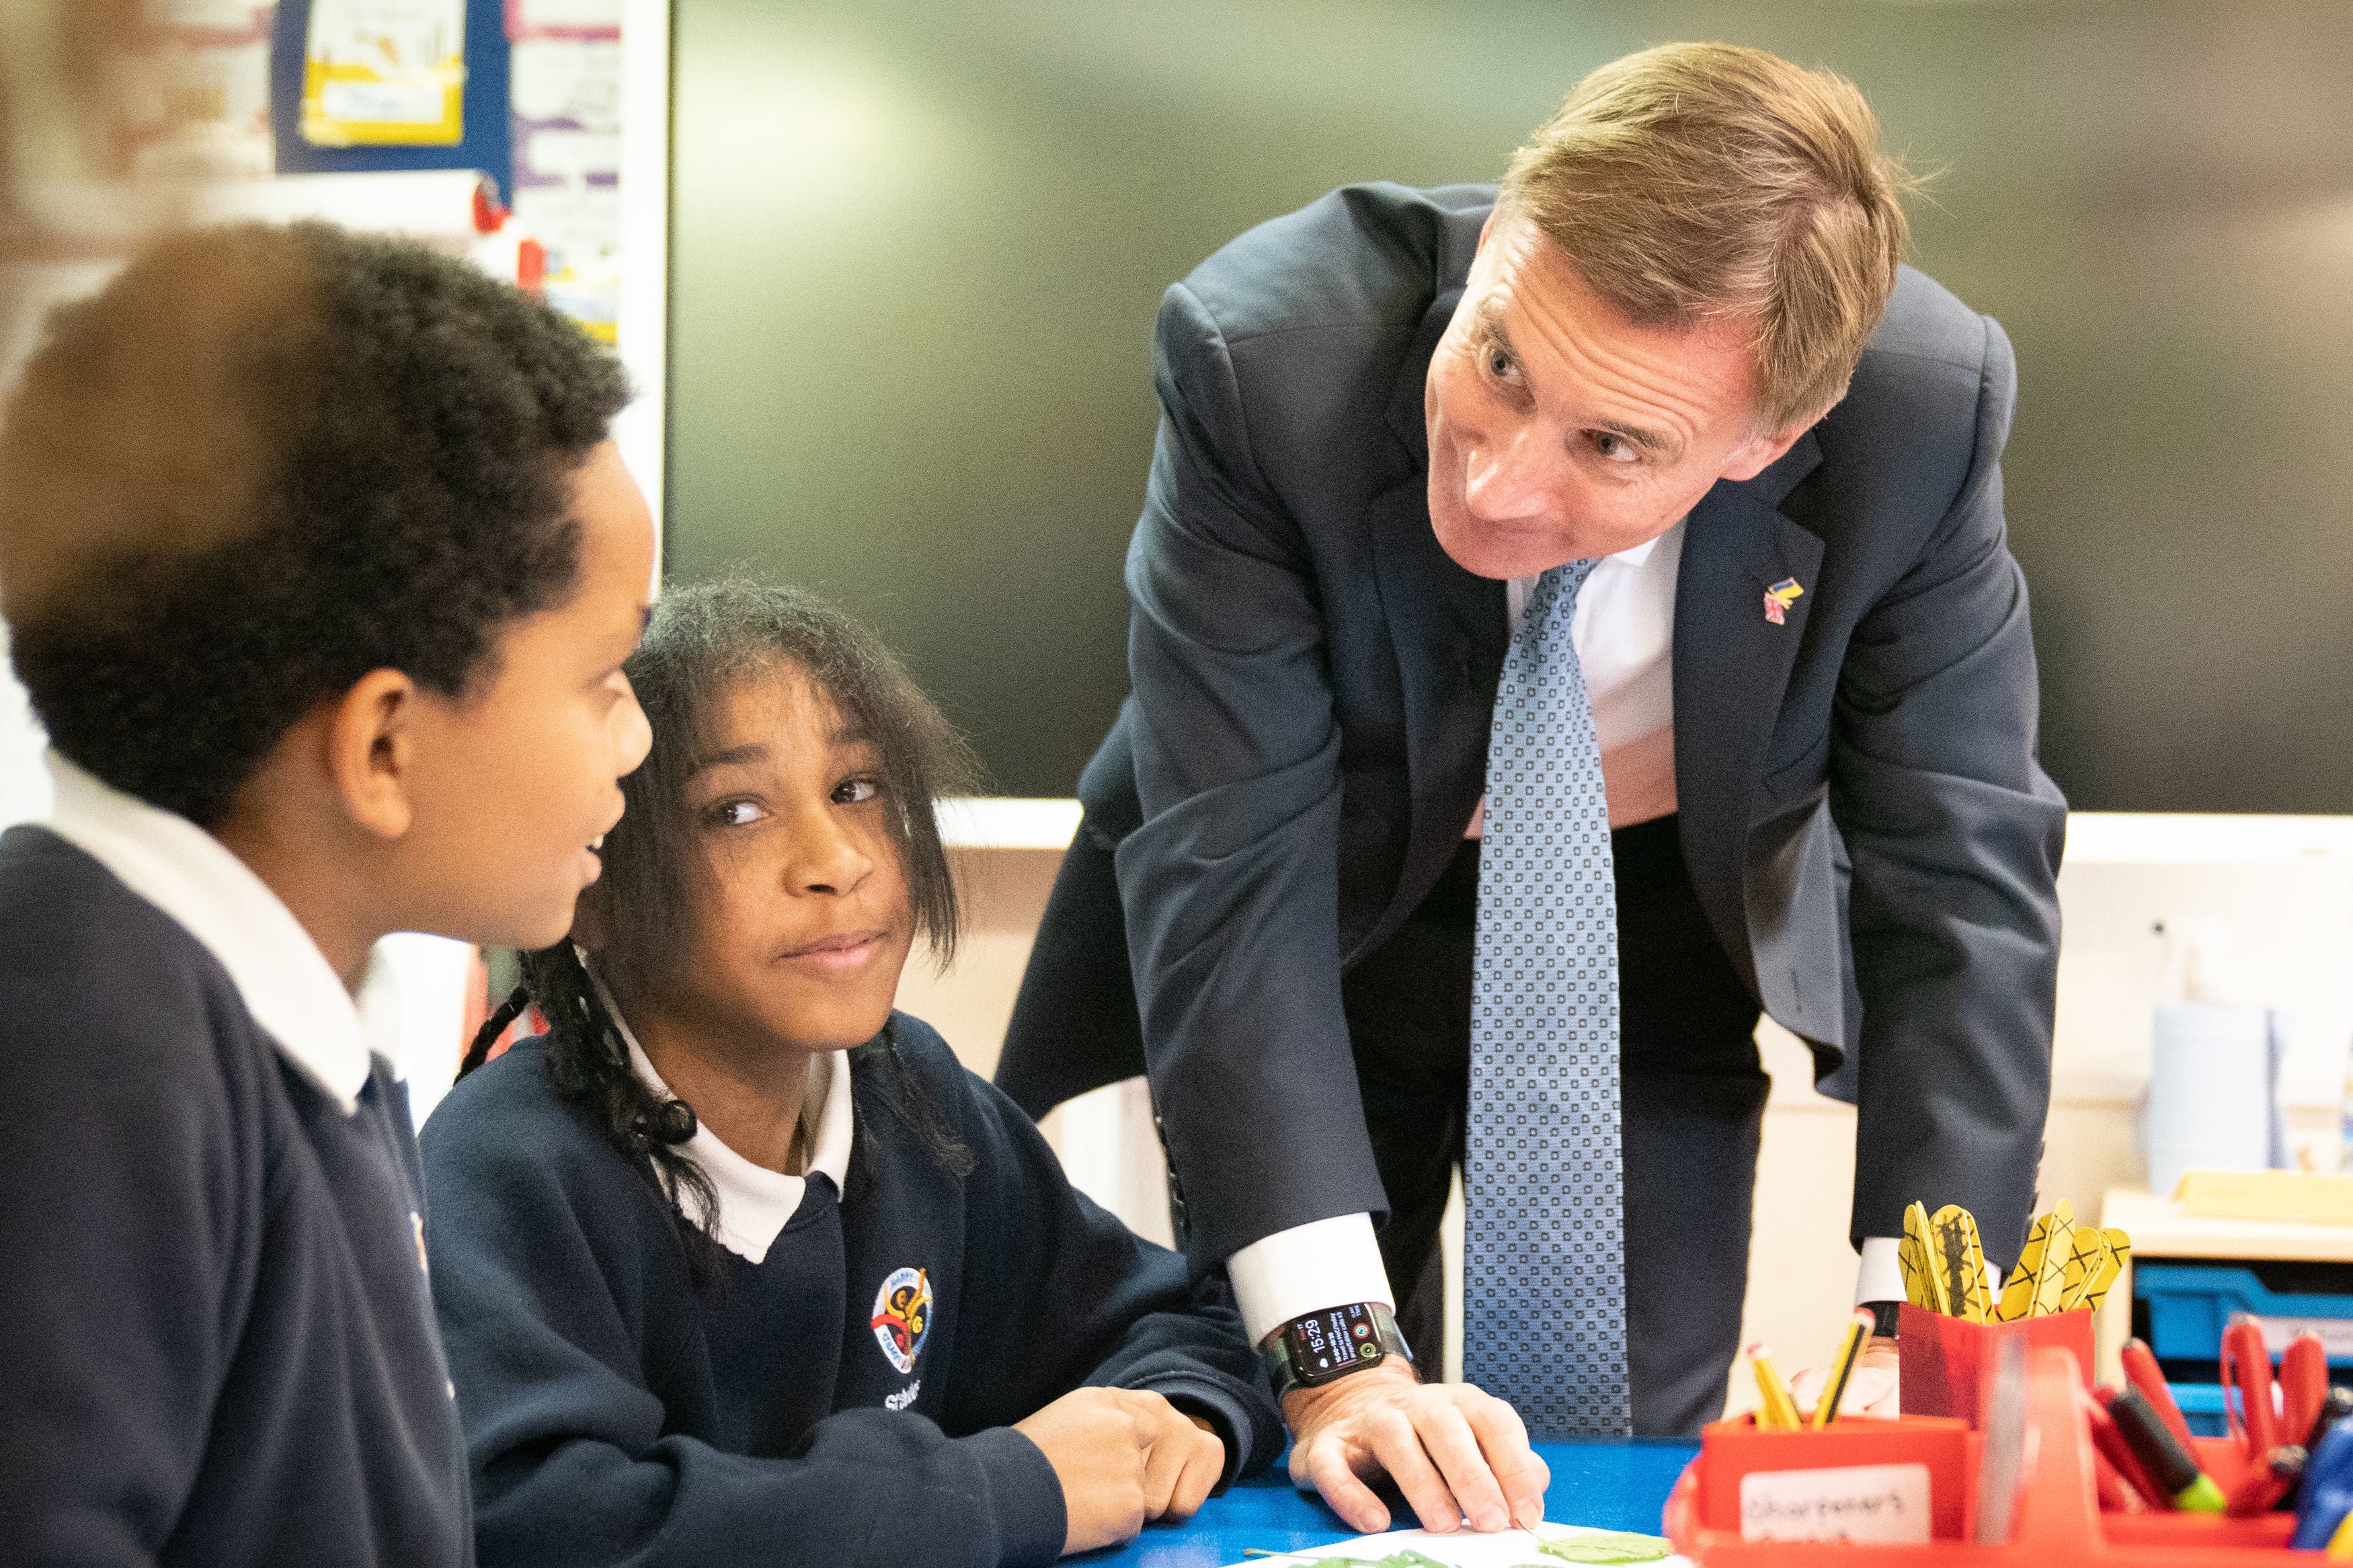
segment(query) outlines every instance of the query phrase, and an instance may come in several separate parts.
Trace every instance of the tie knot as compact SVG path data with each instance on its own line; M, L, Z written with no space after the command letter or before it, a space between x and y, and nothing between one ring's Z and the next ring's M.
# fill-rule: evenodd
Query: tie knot
M1564 619L1573 613L1578 593L1599 563L1598 557L1568 562L1541 573L1531 588L1523 612L1524 623L1541 624Z
M1599 557L1568 562L1551 569L1542 575L1557 583L1557 591L1565 597L1573 601L1583 584L1599 563Z

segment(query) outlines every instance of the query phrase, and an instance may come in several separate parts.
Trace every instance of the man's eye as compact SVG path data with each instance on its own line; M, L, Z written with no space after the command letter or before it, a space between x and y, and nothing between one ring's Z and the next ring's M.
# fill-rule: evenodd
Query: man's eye
M860 804L877 797L881 791L874 780L864 778L853 778L843 782L836 786L831 797L836 804L846 805Z
M1615 432L1600 431L1593 433L1592 438L1594 449L1606 461L1621 464L1630 464L1638 460L1640 454L1631 442Z
M1489 374L1498 380L1508 380L1516 373L1516 364L1511 354L1501 347L1490 347L1485 353L1486 364Z
M712 807L706 815L714 825L727 826L745 826L756 821L765 815L757 803L750 800L738 799L722 802Z

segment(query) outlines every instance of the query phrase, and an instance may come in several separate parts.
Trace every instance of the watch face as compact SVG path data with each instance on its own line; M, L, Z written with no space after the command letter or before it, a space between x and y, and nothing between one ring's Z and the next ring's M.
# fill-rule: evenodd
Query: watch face
M1324 1310L1292 1321L1283 1331L1292 1373L1303 1385L1314 1386L1382 1360L1386 1352L1379 1342L1370 1308L1361 1303Z

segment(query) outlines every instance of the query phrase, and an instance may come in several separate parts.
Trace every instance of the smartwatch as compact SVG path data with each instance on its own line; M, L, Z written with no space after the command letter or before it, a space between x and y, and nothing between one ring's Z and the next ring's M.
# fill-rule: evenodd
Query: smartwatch
M1295 1389L1319 1387L1395 1357L1410 1366L1414 1359L1388 1306L1377 1302L1361 1302L1324 1309L1291 1320L1269 1337L1262 1351L1275 1394L1279 1400Z

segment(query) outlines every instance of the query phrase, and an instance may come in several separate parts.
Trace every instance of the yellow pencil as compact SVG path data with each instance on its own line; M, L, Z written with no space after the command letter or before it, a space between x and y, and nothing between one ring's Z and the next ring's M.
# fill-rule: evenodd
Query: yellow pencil
M1853 1312L1840 1346L1831 1362L1823 1391L1811 1419L1811 1428L1820 1429L1837 1417L1838 1409L1857 1362L1875 1325L1875 1315L1868 1309L1858 1309Z
M1757 1415L1757 1425L1761 1430L1799 1430L1802 1426L1794 1402L1772 1364L1767 1348L1761 1342L1749 1346L1746 1352L1751 1360L1762 1400Z

